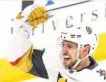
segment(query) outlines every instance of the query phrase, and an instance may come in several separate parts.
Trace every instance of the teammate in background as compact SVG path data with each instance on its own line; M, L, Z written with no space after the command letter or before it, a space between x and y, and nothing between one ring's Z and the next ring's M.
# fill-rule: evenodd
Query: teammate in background
M5 58L10 62L12 66L15 66L20 69L24 71L25 72L27 72L39 77L46 78L47 80L48 76L44 63L42 59L42 56L44 51L42 50L33 49L33 45L30 40L30 35L32 31L32 30L36 29L37 25L45 22L47 19L48 18L47 13L45 8L41 6L33 7L33 5L31 5L27 7L13 19L12 23L14 30L14 31L13 35L11 35L9 43L11 44L8 44L8 48L6 52L7 56Z

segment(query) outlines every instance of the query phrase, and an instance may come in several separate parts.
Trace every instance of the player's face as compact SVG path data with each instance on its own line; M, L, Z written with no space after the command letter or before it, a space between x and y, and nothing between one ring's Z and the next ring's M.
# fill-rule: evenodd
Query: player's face
M75 65L75 63L77 60L77 49L78 45L76 43L69 41L64 40L63 42L62 49L63 60L63 64L67 67L71 67L74 63Z

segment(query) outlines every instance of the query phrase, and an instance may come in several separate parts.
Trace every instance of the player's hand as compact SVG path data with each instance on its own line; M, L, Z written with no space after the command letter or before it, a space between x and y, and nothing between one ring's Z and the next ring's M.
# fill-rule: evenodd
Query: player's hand
M40 6L36 7L36 8L32 10L31 13L30 13L26 16L22 15L23 13L22 11L21 13L20 13L15 17L20 20L20 19L24 19L24 17L27 17L27 22L33 26L33 29L37 27L35 26L41 23L44 23L47 19L47 13L45 8ZM25 14L30 11L28 11L26 12L25 13L24 11ZM28 10L28 9L27 8L27 10Z
M31 25L35 27L37 27L35 26L41 23L44 23L47 19L47 13L45 8L43 7L38 7L36 8L32 11L28 17L28 20Z

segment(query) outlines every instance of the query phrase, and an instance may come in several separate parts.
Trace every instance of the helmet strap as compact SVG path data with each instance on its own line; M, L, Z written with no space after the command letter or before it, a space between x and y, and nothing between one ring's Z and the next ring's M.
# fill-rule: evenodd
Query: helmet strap
M79 56L80 55L79 52L80 49L78 47L77 52L77 61L73 67L71 68L75 69L80 63L82 61L90 56L90 54L86 55L84 58L80 59Z

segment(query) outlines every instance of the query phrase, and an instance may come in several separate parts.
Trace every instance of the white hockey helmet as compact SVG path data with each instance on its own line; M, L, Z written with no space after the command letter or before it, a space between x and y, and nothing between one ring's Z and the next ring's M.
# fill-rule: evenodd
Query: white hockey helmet
M89 44L91 46L90 53L90 54L93 53L96 48L97 44L97 39L98 39L96 34L92 33L92 29L90 27L86 26L87 27L83 27L83 30L81 27L77 28L66 28L62 31L61 32L60 37L59 35L59 39L63 40L61 41L65 40L74 42L78 44L78 48L81 48L85 45Z

